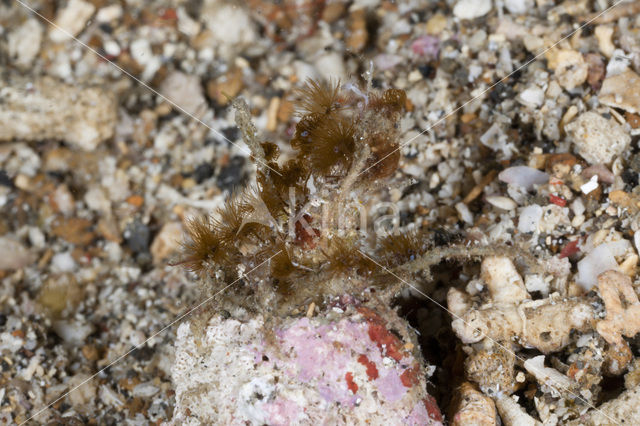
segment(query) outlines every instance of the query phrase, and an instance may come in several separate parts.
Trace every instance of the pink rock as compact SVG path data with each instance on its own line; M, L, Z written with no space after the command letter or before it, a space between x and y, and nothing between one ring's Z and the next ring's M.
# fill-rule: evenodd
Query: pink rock
M582 174L586 179L590 179L592 176L597 175L598 177L598 181L603 182L608 184L612 184L615 180L615 176L605 165L601 164L597 164L588 167L583 170Z
M392 309L379 307L374 309L355 304L327 309L316 317L266 318L260 315L243 319L223 319L217 316L211 319L201 339L195 337L189 323L182 324L178 331L173 379L176 390L176 403L173 424L181 424L197 421L205 423L236 424L250 423L283 425L294 424L375 424L440 425L444 421L435 400L426 391L426 375L423 361L416 347L413 331Z
M412 42L411 47L414 54L425 57L429 59L436 59L439 52L439 48L440 40L436 37L428 35L424 35L417 38Z

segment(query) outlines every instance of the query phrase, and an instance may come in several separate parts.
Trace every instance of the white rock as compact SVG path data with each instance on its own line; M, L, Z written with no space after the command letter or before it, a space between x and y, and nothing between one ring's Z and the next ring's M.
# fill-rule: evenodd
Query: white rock
M70 403L76 407L92 402L96 396L97 392L96 385L92 377L85 373L78 373L72 377L67 383L68 389L71 390L77 388L68 395Z
M88 208L95 211L105 214L109 214L111 211L111 202L104 191L101 186L97 185L92 185L89 189L85 194L84 200Z
M125 404L121 396L106 385L102 385L100 388L99 395L102 403L108 406L121 407Z
M508 137L497 123L493 123L480 138L481 143L495 151L501 151L506 159L509 159L515 149L514 145L508 141Z
M631 245L627 240L620 240L614 242L604 243L599 245L589 252L583 259L578 262L578 275L576 279L577 283L587 290L591 289L597 282L598 275L609 270L619 270L618 265L614 256L622 256Z
M51 263L51 267L53 271L58 273L65 272L70 272L75 270L76 264L70 252L66 251L67 252L56 253L52 258Z
M531 167L523 166L514 166L506 169L499 173L498 179L509 184L519 186L528 189L532 189L535 185L539 185L547 183L549 179L549 175L546 173Z
M528 292L539 292L545 297L548 295L550 287L549 288L549 283L547 283L541 275L535 274L525 275L525 286Z
M178 21L177 23L179 31L183 33L189 37L194 37L199 34L201 29L201 25L199 21L192 19L183 7L178 7L177 12Z
M518 230L523 233L532 232L537 232L539 229L539 223L541 219L543 214L543 210L541 206L536 204L532 204L523 208L520 213L518 224Z
M50 39L55 42L62 42L68 40L71 36L75 37L82 31L86 23L95 11L95 7L91 3L81 0L70 0L65 7L58 14L55 21L56 26L52 26L49 35Z
M153 55L150 44L148 40L144 38L140 38L133 41L130 45L130 49L131 57L140 65L145 66L152 59Z
M188 75L178 71L174 71L164 80L160 88L160 92L170 100L178 105L188 113L195 115L202 112L206 109L206 102L202 90L199 77L195 75Z
M29 67L39 51L42 40L43 29L39 22L34 18L30 18L17 28L8 33L7 39L8 41L8 48L10 60L19 67Z
M107 23L120 18L123 12L122 6L119 4L111 4L113 5L106 6L98 10L96 17L96 21L102 23Z
M511 14L525 14L529 10L533 9L534 4L533 0L505 0L505 6Z
M61 337L65 342L77 344L85 341L86 339L94 330L93 326L88 323L83 323L79 321L67 321L61 320L53 323L53 329L57 335Z
M586 208L581 198L582 197L577 197L571 204L571 208L575 215L581 215L585 212Z
M523 37L523 42L525 47L528 51L532 53L537 54L544 48L544 41L541 37L530 34L528 34Z
M553 50L548 53L548 65L550 69L553 69L560 85L567 90L571 90L585 82L588 76L588 67L581 53L575 50L562 49L557 51Z
M598 95L599 103L613 107L623 109L631 113L640 113L640 76L631 70L628 70L616 75L606 78L603 82L602 87Z
M25 342L23 338L14 335L10 332L4 332L0 334L0 351L8 351L14 353L20 349L24 344Z
M104 43L104 47L105 53L111 56L116 56L120 55L121 51L121 49L119 45L116 41L112 40L109 40Z
M398 55L383 53L374 57L373 61L376 69L383 71L391 69L404 61L404 57ZM422 77L419 78L421 81Z
M628 149L631 141L630 135L626 132L624 128L613 119L608 120L595 112L589 111L582 114L575 120L565 126L565 129L572 140L577 152L590 164L609 164L616 156L620 155Z
M41 229L35 226L30 226L28 233L29 240L32 246L38 249L44 248L46 240L45 236Z
M145 38L140 38L133 41L130 46L131 57L139 64L145 67L141 76L141 80L147 81L151 79L162 64L161 59L157 56L153 54L149 40Z
M460 217L465 223L469 224L473 224L473 215L466 204L462 202L458 202L455 206L456 209Z
M60 185L52 192L51 197L52 201L56 203L55 204L60 212L67 216L71 215L75 210L75 202L71 193L66 185Z
M103 141L112 137L117 119L116 109L117 103L114 93L97 87L84 87L64 84L50 77L45 77L34 80L15 75L0 79L0 141L13 140L39 141L47 139L63 140L84 150L93 150Z
M570 225L569 213L570 211L568 207L562 207L552 203L543 207L543 216L539 224L539 232L550 232L555 230L559 226L566 225Z
M481 277L486 284L491 296L492 301L496 303L515 304L530 297L526 290L523 280L512 261L506 257L492 256L484 259L481 265Z
M622 73L628 70L629 66L631 62L631 58L621 49L616 49L607 65L606 70L606 76L611 77Z
M22 379L26 381L30 381L35 373L37 368L40 367L40 362L41 360L39 355L35 355L37 356L33 356L29 362L28 366L20 371L19 375Z
M466 19L471 20L485 15L491 10L492 6L492 0L459 0L454 7L453 13L457 18L462 19Z
M334 79L332 80L340 79L344 81L346 78L346 73L342 56L336 52L330 52L319 57L314 64L320 75L327 80Z
M20 242L9 237L4 236L0 238L0 270L9 270L20 269L25 267L32 263L35 259L34 255L23 245Z
M598 175L593 175L590 180L584 184L580 186L581 191L585 194L589 194L599 186L598 183Z
M540 87L534 86L535 87L530 87L521 92L518 99L523 105L531 107L539 107L543 104L545 96L544 92Z
M123 252L121 246L116 242L110 241L105 243L104 248L105 253L106 253L109 260L114 263L117 263L121 261Z
M138 384L134 387L132 393L134 397L149 398L156 394L160 390L158 387L154 386L152 382L147 382Z
M612 41L612 38L614 31L613 27L602 25L600 25L595 28L594 34L598 41L599 49L603 55L605 55L608 59L612 56L615 50L615 47Z
M236 4L228 4L215 0L209 0L204 3L201 14L201 21L205 23L211 32L214 44L217 48L221 56L229 58L236 52L241 49L254 43L258 38L257 32L254 23L245 9Z
M504 210L512 210L517 207L517 203L510 198L505 196L492 195L486 197L486 201L494 206Z

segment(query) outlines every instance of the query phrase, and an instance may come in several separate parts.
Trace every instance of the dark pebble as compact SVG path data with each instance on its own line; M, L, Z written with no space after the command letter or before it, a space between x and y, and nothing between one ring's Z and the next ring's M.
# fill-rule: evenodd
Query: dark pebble
M239 130L237 127L233 126L234 127L228 127L221 130L222 134L229 140L233 142L234 142L239 138L240 134L239 135Z
M186 12L187 12L189 16L195 19L199 19L201 10L202 8L203 0L187 0L186 4L185 5Z
M440 66L440 68L444 71L448 73L454 73L458 68L460 66L454 59L450 58L445 58L441 61Z
M99 26L100 29L104 32L108 34L112 34L113 32L113 27L108 23L101 23Z
M431 64L424 64L417 67L419 71L425 79L432 79L435 77L436 71L436 67L432 66Z
M453 77L453 82L458 86L464 86L468 84L469 83L468 79L469 75L467 69L463 67L460 67L454 72Z
M212 165L208 163L202 163L194 169L193 177L196 181L199 184L208 179L214 174L214 169Z
M12 180L4 170L0 170L0 186L4 186L12 189L15 188L14 184Z
M630 191L638 185L639 181L639 176L638 172L635 171L630 169L624 169L621 176L626 185L628 186L627 190Z
M233 156L228 164L222 167L216 179L216 183L220 189L232 191L237 186L241 185L247 176L244 167L246 161L244 157L238 156Z
M439 247L452 245L450 244L460 239L460 235L454 232L443 229L435 229L433 236L434 240L434 244Z
M129 247L134 253L141 253L148 252L150 241L150 231L149 227L138 220L135 220L127 225L124 234L124 236Z
M1 314L0 312L0 327L4 326L6 324L7 320L7 316L5 314Z
M490 98L494 103L498 103L505 99L512 97L514 94L512 88L506 85L502 82L498 82L490 93Z
M629 167L634 171L637 173L640 173L640 154L636 154L631 157L631 158L629 162Z

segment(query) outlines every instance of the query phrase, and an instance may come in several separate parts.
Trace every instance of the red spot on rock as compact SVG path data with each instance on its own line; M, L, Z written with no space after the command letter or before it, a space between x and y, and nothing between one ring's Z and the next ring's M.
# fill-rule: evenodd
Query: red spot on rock
M348 389L354 394L358 391L358 386L353 379L353 375L350 371L345 374L345 381L346 379Z
M377 344L381 351L386 352L387 355L397 361L402 360L402 354L399 350L401 343L398 338L389 331L384 325L377 323L371 323L369 326L368 334L371 340Z
M376 313L370 309L361 307L357 309L365 318L369 324L368 334L370 339L374 342L383 353L383 354L392 358L397 361L401 360L403 356L401 350L403 345L399 338L387 329L385 321Z
M549 199L550 197L550 202L557 205L561 207L565 207L566 205L566 200L563 198L559 196L552 194L550 194Z
M315 248L317 244L315 240L320 234L319 230L315 228L311 228L310 225L314 219L310 215L304 214L300 220L295 223L295 239L294 243L302 248L311 249Z
M571 256L579 252L578 244L578 240L573 240L575 241L571 241L564 246L560 253L559 258L563 258Z
M165 9L163 13L160 15L161 19L168 20L177 20L177 14L176 10L172 8L167 8L169 9Z
M407 369L401 374L400 378L402 383L405 387L410 388L415 385L418 384L419 380L418 375L420 371L419 366L416 364Z
M370 361L366 355L363 354L358 357L358 362L364 366L366 367L366 372L369 379L370 380L374 380L378 378L379 376L379 372L374 362Z
M429 394L423 401L425 407L430 418L435 421L442 422L443 418L436 401L434 397Z

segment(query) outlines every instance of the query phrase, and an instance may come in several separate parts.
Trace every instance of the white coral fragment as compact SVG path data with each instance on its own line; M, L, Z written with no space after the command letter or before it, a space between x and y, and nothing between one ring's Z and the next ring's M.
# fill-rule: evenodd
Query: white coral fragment
M455 407L455 413L451 421L451 426L478 425L483 425L487 426L498 425L497 413L495 404L492 399L484 395L472 384L468 382L464 382L458 390Z
M575 426L579 425L584 426L592 426L601 425L640 424L640 385L634 388L626 391L616 398L601 405L589 411L578 419L567 423L567 425Z
M488 257L482 262L481 271L482 278L486 282L491 295L492 300L496 303L506 303L510 304L517 303L530 298L523 281L512 262L508 257Z
M507 395L503 395L496 399L496 405L502 420L506 426L541 426L541 423L526 413L514 399Z
M620 345L624 344L623 335L629 337L634 337L640 330L640 303L634 289L630 278L626 275L620 272L614 271L608 271L598 276L598 286L601 297L605 303L606 311L606 318L597 324L597 330L602 337L609 343L613 345Z
M534 376L539 383L551 391L554 396L560 396L560 391L569 391L575 383L565 375L553 368L547 367L544 366L545 355L541 355L531 358L524 362L524 367L528 372Z
M475 343L487 338L496 341L516 341L526 347L535 348L544 353L548 353L563 349L570 341L571 330L587 331L593 329L593 319L595 314L591 306L587 301L577 298L561 298L557 296L535 301L531 300L523 281L512 262L507 257L489 257L482 262L482 277L486 281L490 295L490 300L479 308L470 310L453 321L452 328L465 345ZM460 312L462 296L449 292L448 303Z

